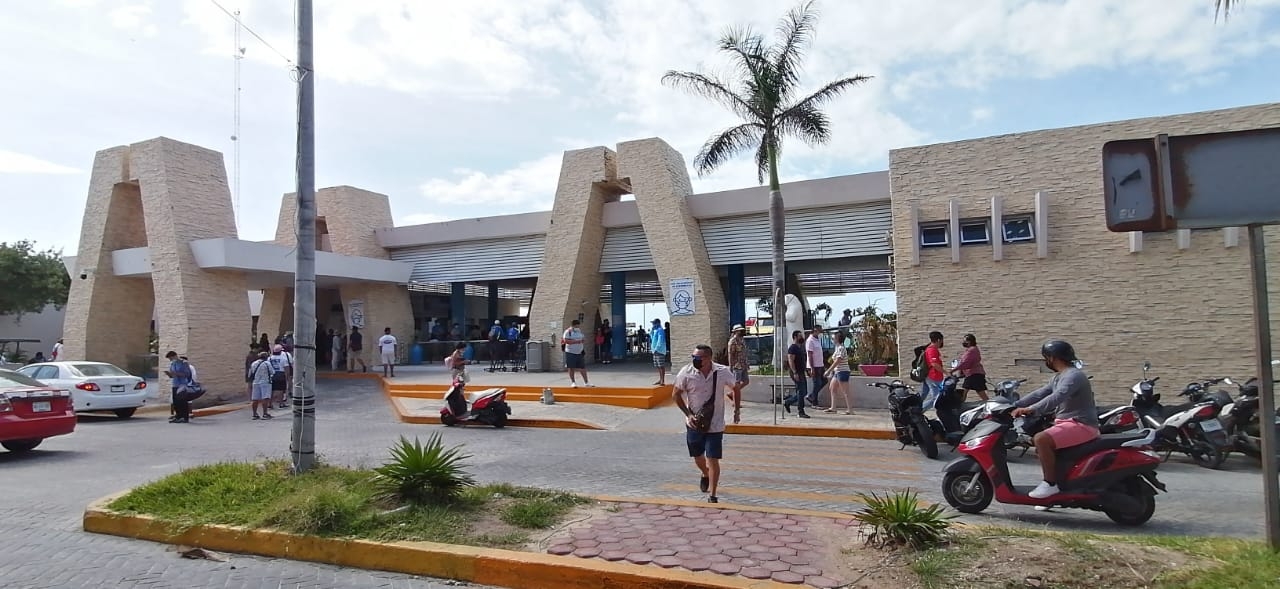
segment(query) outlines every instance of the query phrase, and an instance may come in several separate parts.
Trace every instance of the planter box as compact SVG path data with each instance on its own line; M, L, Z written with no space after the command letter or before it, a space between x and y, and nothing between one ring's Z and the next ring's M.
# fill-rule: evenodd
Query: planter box
M886 364L861 364L857 366L859 370L864 376L871 377L882 377L886 375L890 366Z

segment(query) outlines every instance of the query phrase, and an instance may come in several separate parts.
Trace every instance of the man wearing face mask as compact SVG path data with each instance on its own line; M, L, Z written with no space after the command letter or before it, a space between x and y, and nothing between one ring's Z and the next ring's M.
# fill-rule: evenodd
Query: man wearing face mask
M673 399L685 417L687 448L701 474L700 491L709 493L708 502L718 503L717 493L725 427L726 400L725 389L730 388L734 408L733 423L739 423L741 406L741 383L737 382L733 373L728 367L714 362L712 347L698 344L691 357L691 363L679 371L674 380Z
M1043 499L1060 493L1056 479L1056 450L1076 446L1092 441L1100 436L1096 405L1090 382L1085 372L1076 366L1077 358L1073 348L1069 343L1061 340L1051 340L1043 344L1041 351L1045 365L1056 373L1048 384L1016 401L1012 416L1016 418L1031 414L1055 413L1055 420L1052 426L1035 435L1033 439L1044 477L1043 481L1028 494L1032 498Z

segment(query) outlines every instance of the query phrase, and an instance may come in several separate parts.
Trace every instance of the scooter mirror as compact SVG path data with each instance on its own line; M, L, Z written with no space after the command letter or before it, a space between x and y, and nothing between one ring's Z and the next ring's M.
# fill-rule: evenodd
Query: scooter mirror
M1143 371L1146 372L1150 370L1151 369L1151 365L1149 361L1144 361L1143 365L1142 366Z

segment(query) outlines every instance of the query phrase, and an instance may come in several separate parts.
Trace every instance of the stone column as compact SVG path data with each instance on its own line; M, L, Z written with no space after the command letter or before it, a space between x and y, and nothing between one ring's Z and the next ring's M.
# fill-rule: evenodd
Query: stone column
M673 278L692 278L695 283L695 314L688 316L674 316L670 319L673 333L671 348L673 358L685 357L697 344L708 344L718 351L723 349L728 337L728 313L719 279L708 257L698 221L690 212L687 197L693 193L682 155L661 139L652 138L621 143L618 147L619 176L629 177L658 277L664 293L670 304L669 280Z
M616 271L611 274L611 325L613 334L611 355L616 359L624 359L626 354L626 271Z

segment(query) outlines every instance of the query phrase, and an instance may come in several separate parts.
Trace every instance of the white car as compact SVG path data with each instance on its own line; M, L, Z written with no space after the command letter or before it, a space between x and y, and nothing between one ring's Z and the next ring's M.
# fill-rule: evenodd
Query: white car
M46 385L70 391L75 412L113 411L121 420L132 417L136 409L145 405L148 397L147 385L144 380L108 363L81 361L61 361L27 365L17 372L35 379Z

